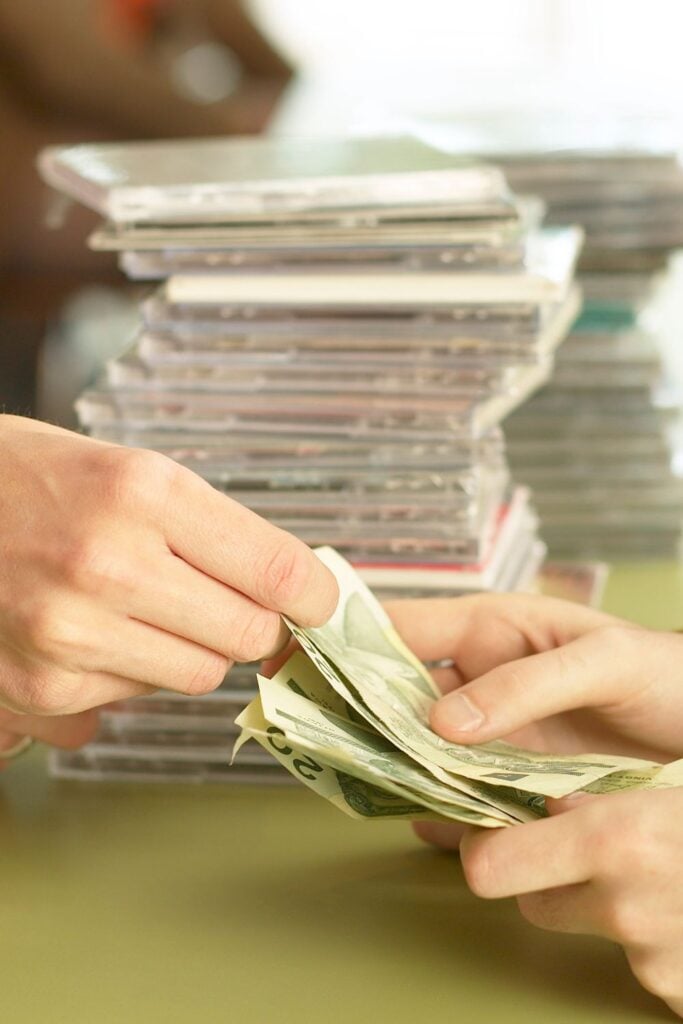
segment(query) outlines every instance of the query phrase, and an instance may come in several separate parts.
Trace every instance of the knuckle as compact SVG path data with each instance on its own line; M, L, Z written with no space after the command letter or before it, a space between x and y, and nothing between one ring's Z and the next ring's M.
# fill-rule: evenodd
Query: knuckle
M656 831L656 827L659 823L654 821L652 829L648 825L647 816L634 815L629 822L628 833L625 839L631 869L641 875L650 872L655 869L660 858L661 850L660 844L661 840Z
M520 913L528 922L536 927L548 930L552 930L557 924L557 913L553 908L551 893L537 893L535 894L527 894L517 897L517 902Z
M238 631L235 640L231 645L231 655L237 662L246 662L257 661L272 654L275 650L280 633L280 617L276 614L259 609L248 617L243 627Z
M56 600L45 600L36 602L19 614L19 626L24 643L36 653L56 663L70 661L78 644L78 629L68 619Z
M474 845L470 844L466 849L461 847L461 859L464 876L468 886L474 895L484 898L493 898L495 894L495 880L488 852L484 845Z
M570 687L576 678L589 678L590 658L589 653L582 650L579 644L565 646L561 645L554 650L554 670L557 674L557 687Z
M595 866L603 874L608 874L612 865L615 860L614 849L614 837L609 829L600 824L592 830L590 837L590 849L593 862Z
M590 829L589 839L591 858L597 872L604 876L619 876L623 870L624 853L623 834L614 831L613 823L609 822L599 821Z
M655 817L652 821L648 807L641 806L638 811L628 816L628 823L622 830L615 830L613 820L596 823L592 831L591 841L594 858L597 866L603 875L617 879L623 876L624 864L628 862L630 875L643 876L649 874L656 869L666 845L666 836L662 837L658 830L662 823Z
M468 605L473 622L478 627L484 628L488 631L495 629L497 633L506 635L509 627L500 620L500 595L492 593L468 594L464 599ZM525 612L529 619L528 610L535 602L535 595L508 593L506 599L508 608L520 615Z
M114 582L125 583L125 572L119 555L105 537L94 531L89 534L84 534L72 543L64 554L62 569L64 578L71 586L80 591L90 593L94 592L99 593Z
M285 609L300 599L307 590L314 570L313 558L301 542L285 534L280 542L266 560L262 572L262 595L267 605Z
M646 941L648 929L648 917L638 905L626 899L611 900L603 911L603 928L607 935L615 941L624 946L638 945Z
M597 628L591 633L591 639L603 650L609 651L622 657L628 657L633 648L637 645L643 631L633 625L618 622L616 623L608 623Z
M504 665L491 671L490 678L500 685L504 687L506 698L512 706L518 697L523 700L529 689L529 679L525 666ZM479 701L486 698L486 689L482 686L479 696ZM487 707L486 711L494 710ZM488 703L491 703L490 697Z
M128 448L112 446L100 454L102 476L100 496L106 506L115 508L146 507L151 501L158 502L167 494L179 469L176 463L162 454L145 449Z
M72 683L67 679L56 673L35 671L30 673L22 682L21 689L16 698L16 705L25 714L49 717L69 713L76 695Z
M332 573L326 571L324 589L319 593L315 615L311 625L316 626L324 625L333 615L338 605L340 596L338 584Z
M497 595L481 592L480 593L468 594L465 599L473 615L478 616L485 620L490 620L492 614L496 608ZM509 594L511 600L518 595Z
M683 994L683 970L680 965L670 962L668 958L649 951L636 955L628 955L631 967L637 979L647 991L665 1000L680 999Z
M214 652L207 651L200 663L188 677L187 681L183 687L183 692L189 696L201 696L214 691L222 682L231 664L227 658Z

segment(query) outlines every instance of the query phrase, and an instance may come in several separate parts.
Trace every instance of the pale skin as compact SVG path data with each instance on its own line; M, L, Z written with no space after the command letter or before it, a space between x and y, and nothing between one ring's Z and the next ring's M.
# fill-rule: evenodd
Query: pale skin
M339 595L334 578L305 545L218 492L194 474L158 453L106 444L33 420L0 414L0 754L26 735L63 748L79 746L94 735L97 706L163 688L195 696L216 689L234 661L260 660L281 648L288 637L280 615L284 614L301 624L322 625L333 612Z
M665 762L683 757L683 690L679 679L683 660L683 636L643 629L595 611L554 599L509 595L486 595L449 600L395 602L387 607L398 630L419 657L426 661L452 659L453 667L436 670L435 677L446 694L434 707L431 726L440 734L461 744L504 738L533 749L560 752L613 752ZM459 849L466 881L476 895L488 899L515 897L522 915L535 925L554 931L599 935L622 945L635 976L646 989L663 999L677 1015L683 1014L683 788L548 801L549 818L511 828L490 831L426 822L415 825L419 837L444 848Z

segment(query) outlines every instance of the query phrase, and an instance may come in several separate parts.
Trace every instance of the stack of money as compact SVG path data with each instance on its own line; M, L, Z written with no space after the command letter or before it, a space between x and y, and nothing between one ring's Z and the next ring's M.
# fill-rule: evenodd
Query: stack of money
M430 709L440 694L427 671L401 641L385 612L348 563L330 548L317 553L337 576L341 598L333 618L322 628L304 630L289 624L301 647L271 679L258 676L259 693L236 721L242 731L233 752L241 758L243 745L252 738L295 777L351 817L377 819L400 817L452 820L483 827L503 827L535 819L545 813L544 797L563 797L578 791L601 794L633 789L667 788L683 783L683 760L666 765L609 754L555 755L521 749L499 741L469 747L441 739L429 726Z
M383 596L519 588L530 584L544 555L527 489L512 485L499 424L548 378L555 351L577 314L579 299L572 277L582 238L580 228L538 227L538 203L517 201L496 166L452 156L408 137L332 141L248 139L70 147L47 151L40 162L47 181L107 217L92 239L93 247L119 253L122 267L134 280L160 281L142 304L139 329L129 348L77 402L82 425L100 439L156 449L177 459L260 514L313 545L334 545ZM66 770L77 758L63 754L59 763ZM108 739L116 735L117 721L108 721Z
M467 119L453 129L449 144L484 153L503 167L514 190L532 192L545 200L548 223L579 222L587 237L578 269L585 307L561 352L553 379L524 409L512 416L507 427L510 461L516 476L533 487L542 523L541 531L553 556L611 558L672 557L679 551L682 524L683 484L676 470L681 400L681 384L671 387L670 255L683 241L683 168L674 150L679 140L665 125L633 119L587 120L557 116L549 120L542 117ZM680 348L679 328L674 329L673 346ZM680 307L673 317L680 321Z

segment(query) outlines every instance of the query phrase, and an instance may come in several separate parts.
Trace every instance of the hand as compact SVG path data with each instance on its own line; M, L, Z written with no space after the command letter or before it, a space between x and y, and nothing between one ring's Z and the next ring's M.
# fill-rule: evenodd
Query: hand
M663 761L682 754L683 702L676 676L683 649L683 636L645 630L579 606L553 600L509 595L392 604L388 609L400 633L424 660L453 659L453 667L434 673L448 693L433 709L432 725L440 734L463 743L503 738L534 749L561 752L614 751ZM473 892L485 898L516 897L522 914L534 924L548 929L600 935L623 944L636 978L683 1016L683 867L680 854L683 838L683 789L547 801L550 818L518 827L490 832L434 823L417 823L416 830L423 839L460 852L466 880Z
M648 630L582 606L549 598L520 595L482 595L446 600L392 602L386 608L407 644L425 661L452 660L452 667L435 671L435 678L446 694L433 708L431 723L436 732L460 743L478 743L502 737L523 747L559 753L609 752L662 761L683 757L683 692L675 669L683 657L683 635Z
M500 830L467 829L460 843L460 855L467 884L476 895L486 899L516 897L521 914L533 925L552 931L601 936L622 945L634 975L646 989L664 1000L681 1017L683 1012L683 788L548 801L551 818ZM440 845L452 846L453 830L449 825L422 823L423 836Z
M94 710L63 716L43 717L35 715L17 714L0 707L0 773L12 764L12 757L5 755L28 737L64 749L76 749L95 737L98 725L98 713Z
M289 637L279 617L282 612L301 624L320 625L332 614L338 597L335 579L304 544L222 495L191 472L156 453L104 444L39 422L0 415L0 706L16 717L0 717L0 733L21 734L16 716L25 716L26 733L56 741L57 731L92 730L92 716L47 729L40 717L71 715L160 687L188 694L203 694L218 686L233 661L257 660L276 651Z

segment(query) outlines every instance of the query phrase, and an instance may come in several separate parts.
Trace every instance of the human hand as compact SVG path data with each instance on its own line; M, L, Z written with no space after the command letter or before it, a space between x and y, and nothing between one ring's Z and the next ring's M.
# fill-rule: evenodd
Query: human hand
M547 801L550 817L519 826L496 830L465 829L459 844L462 866L468 886L477 896L487 899L515 897L521 914L533 925L551 931L600 936L622 945L633 973L645 989L664 1000L674 1012L683 1017L683 788L669 790L626 792L597 797L580 796ZM454 846L454 829L447 824L421 823L420 831L424 838L445 847Z
M98 714L96 710L89 710L70 715L46 717L14 713L0 706L0 773L10 766L14 757L24 752L26 745L35 740L63 749L76 749L94 738L97 731L98 721Z
M233 661L257 660L276 651L288 638L279 614L306 625L320 625L333 613L338 594L334 578L305 545L224 496L191 472L156 453L104 444L36 421L0 415L0 523L0 706L15 715L31 716L32 735L48 738L35 718L70 715L160 687L189 694L203 694L217 687ZM92 730L92 719L71 720L60 728ZM0 716L0 730L16 735L17 721Z
M680 723L683 713L675 668L683 651L683 637L641 629L598 612L553 600L510 595L458 599L454 601L396 603L388 608L398 629L420 657L430 660L452 657L455 666L434 673L448 693L433 709L432 724L439 733L463 743L503 738L530 748L557 752L614 751L663 761L681 755ZM622 943L636 978L683 1016L683 870L680 853L683 836L683 790L674 789L547 801L550 818L518 827L488 832L429 821L415 824L422 839L460 852L466 880L474 893L485 898L516 897L522 914L537 926L560 931L595 934ZM463 729L462 711L472 712L469 728Z
M422 661L452 660L452 668L435 670L434 677L446 694L432 709L431 725L440 734L459 743L478 743L500 738L531 749L560 753L605 752L663 761L683 756L683 738L680 727L683 716L683 692L674 669L683 656L683 635L653 631L573 603L528 595L482 595L444 600L392 602L386 606L396 628Z

